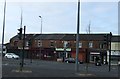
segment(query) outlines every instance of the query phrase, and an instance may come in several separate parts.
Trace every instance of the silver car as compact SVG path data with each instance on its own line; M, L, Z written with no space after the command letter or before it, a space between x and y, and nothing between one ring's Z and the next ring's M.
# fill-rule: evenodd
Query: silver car
M4 57L7 58L19 59L20 57L17 55L13 53L6 53Z

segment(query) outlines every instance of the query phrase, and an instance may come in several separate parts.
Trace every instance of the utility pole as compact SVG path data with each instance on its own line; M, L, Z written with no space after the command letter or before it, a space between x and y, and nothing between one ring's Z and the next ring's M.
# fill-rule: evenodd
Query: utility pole
M6 12L6 0L5 0L4 7L4 12L3 23L3 27L2 40L2 59L3 57L3 51L4 39L4 34L5 28L5 24Z
M80 12L79 14L80 10L80 0L78 0L78 14L77 18L78 16L77 21L77 30L76 43L76 58L75 67L75 71L78 72L79 71L78 64L78 59L79 47L79 27L80 23L79 20L80 22L79 16L80 18Z

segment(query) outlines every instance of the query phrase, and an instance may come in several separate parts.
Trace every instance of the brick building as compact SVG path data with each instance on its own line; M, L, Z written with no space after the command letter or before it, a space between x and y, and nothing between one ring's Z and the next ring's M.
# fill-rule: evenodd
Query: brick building
M26 34L25 37L25 57L28 58L32 57L33 58L43 59L50 60L56 60L57 58L61 58L65 57L66 58L71 57L75 58L76 52L76 34ZM108 45L106 41L105 42L106 35L110 35L108 34L80 34L79 37L80 38L79 45L79 55L78 57L80 61L86 62L88 59L88 62L94 63L95 62L95 58L98 57L100 58L102 63L105 61L106 63L107 61L107 51L109 46ZM13 50L14 53L14 51L16 52L20 55L19 51L22 47L23 41L18 39L18 37L17 35L10 39L10 46L9 51Z

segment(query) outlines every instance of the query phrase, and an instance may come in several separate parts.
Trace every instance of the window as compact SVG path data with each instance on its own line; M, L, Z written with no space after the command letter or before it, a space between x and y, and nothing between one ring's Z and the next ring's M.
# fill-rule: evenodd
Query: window
M38 47L42 47L42 41L40 40L38 40Z
M68 43L67 41L64 41L64 47L66 47Z
M50 44L51 47L54 47L54 41L51 41Z
M82 42L79 42L79 48L82 48Z
M26 43L26 46L30 46L28 44L28 40Z
M102 43L98 44L100 45L100 49L104 49L102 48L104 47Z
M19 41L14 41L14 46L17 46L18 42Z
M93 48L93 42L89 42L89 48Z

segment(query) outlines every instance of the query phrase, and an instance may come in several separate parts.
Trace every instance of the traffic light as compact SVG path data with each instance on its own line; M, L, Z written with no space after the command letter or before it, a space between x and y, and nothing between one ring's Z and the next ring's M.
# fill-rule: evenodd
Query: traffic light
M112 33L113 32L110 32L110 36L109 40L111 43Z
M108 43L108 34L104 35L104 44L107 45Z
M21 41L22 37L22 28L18 29L18 37Z
M31 46L32 45L32 41L30 39L28 42L28 46Z

